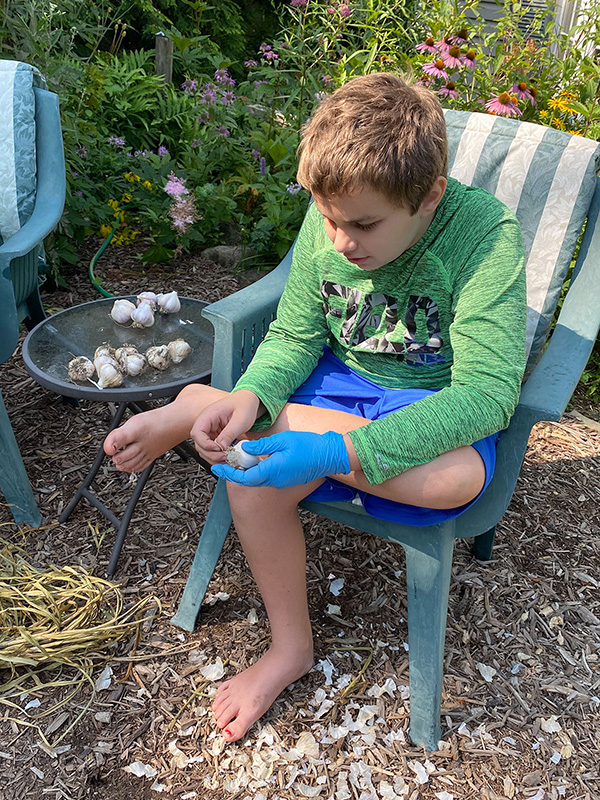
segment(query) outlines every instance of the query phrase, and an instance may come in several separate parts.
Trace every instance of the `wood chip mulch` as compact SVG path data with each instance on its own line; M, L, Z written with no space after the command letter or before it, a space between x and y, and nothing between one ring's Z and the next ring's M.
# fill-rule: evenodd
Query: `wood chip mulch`
M160 458L136 508L114 580L129 600L153 594L161 601L162 613L147 623L140 643L124 639L111 663L110 686L99 691L90 709L58 747L46 747L23 713L0 704L0 796L5 800L152 799L270 800L311 797L327 800L456 800L464 798L551 800L595 800L599 797L600 697L600 414L578 393L560 423L543 423L534 428L515 495L499 527L491 563L474 561L467 541L457 541L449 605L440 750L429 754L407 742L409 714L406 603L402 548L303 512L307 544L309 598L315 634L317 667L284 693L244 741L226 747L213 722L209 707L217 675L229 676L253 662L268 646L269 634L265 612L234 534L229 535L194 634L183 632L169 623L181 596L215 481L194 462L185 462L172 453ZM40 530L18 530L6 505L0 507L0 537L23 546L36 566L77 564L104 576L115 529L84 500L65 525L55 522L87 472L113 414L108 405L86 401L74 408L29 379L18 352L0 368L0 387L45 522ZM187 255L164 271L164 264L143 271L133 251L109 249L96 269L113 295L166 287L211 301L239 289L249 278ZM82 247L82 262L67 277L69 289L46 293L43 300L50 312L99 297L87 279L87 264L99 242L89 241ZM97 478L102 497L118 516L132 491L129 480L106 461ZM39 724L50 742L78 715L88 699L85 690L54 715ZM39 694L38 713L53 706L66 689ZM340 594L331 593L338 579L344 579Z

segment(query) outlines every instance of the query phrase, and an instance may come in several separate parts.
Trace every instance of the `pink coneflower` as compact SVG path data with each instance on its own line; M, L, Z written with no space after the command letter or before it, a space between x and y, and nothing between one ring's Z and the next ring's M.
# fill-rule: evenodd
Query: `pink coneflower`
M527 82L521 82L510 87L510 92L516 95L521 100L529 101L532 105L536 105L536 100L535 96L537 93L536 87L528 87Z
M462 55L462 61L463 65L469 69L475 69L476 63L475 64L476 55L476 51L470 48L467 52Z
M485 103L485 106L489 113L500 116L512 117L515 116L519 116L523 113L518 107L518 98L508 92L502 92L497 96L492 98Z
M454 69L458 69L462 66L463 62L461 58L461 51L459 46L454 45L446 52L442 53L443 60L447 67Z
M468 39L468 30L465 28L463 28L448 37L449 41L457 45L461 46L467 43Z
M451 38L450 36L443 37L445 38L434 43L434 46L441 52L447 52L452 45Z
M441 88L438 92L439 96L447 97L453 99L459 98L459 93L456 89L455 85L452 81L448 81L445 86Z
M448 74L444 69L445 63L441 58L433 62L425 64L422 68L425 73L433 77L442 78L447 81L448 79Z
M429 52L435 54L437 53L437 48L436 50L434 38L430 36L423 42L417 45L416 48L417 51L425 52Z

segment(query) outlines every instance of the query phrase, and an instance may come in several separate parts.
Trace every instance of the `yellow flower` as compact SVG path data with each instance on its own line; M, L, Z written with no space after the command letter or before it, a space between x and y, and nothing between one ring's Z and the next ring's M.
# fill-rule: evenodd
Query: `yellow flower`
M132 172L129 172L124 175L125 179L129 182L132 182L141 180L139 175L136 174Z
M121 202L128 203L130 202L132 198L131 194L125 193L124 193L121 198Z
M113 199L108 200L108 205L116 211L119 209L119 202Z
M105 238L109 236L112 230L111 226L106 225L102 225L100 228L99 233L101 236Z
M559 119L555 118L554 117L551 121L551 125L555 127L560 130L565 130L565 125L563 121Z
M551 108L556 109L563 113L575 111L563 98L559 97L560 98L551 98L548 100L548 104Z
M549 113L547 110L546 110L543 109L539 111L540 116L543 118L547 117Z
M149 190L153 190L151 189L153 188L151 182L147 180L145 180L142 184L143 187Z
M583 135L580 131L572 130L568 130L567 132L572 135L580 136L583 137Z

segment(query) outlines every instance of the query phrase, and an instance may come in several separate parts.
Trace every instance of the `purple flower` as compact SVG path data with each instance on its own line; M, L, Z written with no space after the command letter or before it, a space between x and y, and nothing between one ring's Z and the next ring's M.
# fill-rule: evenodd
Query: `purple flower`
M172 170L168 177L168 181L163 190L172 197L177 198L190 193L185 186L185 179L176 176Z
M348 5L344 4L341 4L338 10L340 17L345 18L349 17L351 15L351 11Z
M306 6L307 2L307 0L290 0L290 6L293 7L302 7Z
M141 157L146 158L153 153L150 151L143 149L145 150L137 150L134 152L134 156L137 157Z
M119 147L123 147L126 146L126 141L124 138L112 136L108 138L107 143L113 146Z
M86 147L83 145L76 149L76 153L80 158L85 159L87 158L88 152Z
M264 52L264 58L268 60L277 60L280 56L275 52L271 50Z
M255 149L254 149L251 154L257 160L261 158L261 153L259 150Z
M199 217L197 209L192 198L190 197L183 198L179 197L171 205L169 209L168 214L171 220L171 227L179 233L183 234L187 232L189 228Z
M202 95L200 99L202 103L206 103L209 104L215 102L217 98L216 92L216 88L213 84L207 83L202 88Z
M485 103L485 106L491 114L508 117L519 116L523 113L518 107L518 99L515 95L511 96L508 92L502 92L497 96L493 97Z
M220 83L224 85L235 86L235 81L228 73L228 69L220 69L215 71L214 76L215 80Z
M272 49L271 45L265 44L267 43L262 43L259 48L259 53L264 53L271 50Z
M329 75L323 75L321 78L321 82L325 85L331 85L333 82L333 78Z
M232 105L235 99L235 94L231 91L225 91L220 99L221 99L221 102L225 105Z
M528 86L526 82L520 82L512 85L510 89L510 93L515 94L520 100L524 100L529 101L532 105L536 105L536 99L530 88Z
M270 82L266 80L259 80L254 82L254 85L257 86L264 84L268 84Z
M258 62L254 60L248 60L244 62L244 65L248 68L252 68L258 66Z
M434 77L441 78L447 81L448 79L448 75L444 69L445 63L441 58L433 62L425 64L422 68L425 73Z
M448 81L445 86L441 88L438 92L439 96L455 99L459 97L459 93L460 92L456 91L455 85L452 81Z
M198 118L198 123L202 125L206 124L210 121L210 116L209 112L203 112Z
M435 54L437 53L437 51L433 37L428 37L425 41L417 45L416 48L417 51L425 52L429 52Z
M442 58L448 68L457 69L461 67L463 63L461 56L461 51L459 46L454 45L446 51L442 53Z
M267 168L266 159L263 157L261 157L259 163L259 169L262 175L266 175Z
M225 126L220 126L216 128L216 130L217 134L226 138L231 136L231 131Z
M158 156L162 158L163 157L169 155L169 151L168 150L165 146L161 145L160 145L157 152Z
M181 83L181 88L184 92L189 93L196 90L197 87L195 79L186 78L182 84Z
M296 182L290 182L290 183L286 185L286 189L289 194L294 195L298 193L302 188L301 184L300 184Z
M201 146L202 144L202 140L200 139L196 139L191 141L191 147L196 148Z

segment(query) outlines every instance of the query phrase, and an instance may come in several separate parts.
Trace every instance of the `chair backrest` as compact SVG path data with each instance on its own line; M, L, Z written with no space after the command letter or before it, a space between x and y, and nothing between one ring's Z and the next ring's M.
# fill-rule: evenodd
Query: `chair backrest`
M35 203L36 185L36 140L34 87L45 88L45 82L38 70L30 65L18 61L0 60L0 150L0 244L6 241L24 225L31 215Z
M527 262L527 284L528 306L527 330L528 374L541 354L549 331L564 282L594 193L600 150L598 142L535 124L481 113L445 110L449 144L449 173L465 184L480 187L495 195L515 213L521 225Z

